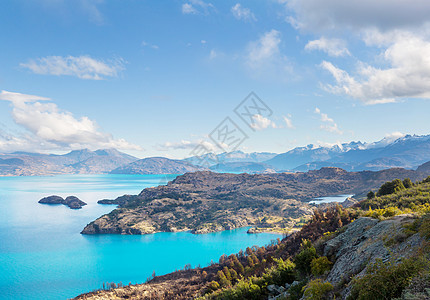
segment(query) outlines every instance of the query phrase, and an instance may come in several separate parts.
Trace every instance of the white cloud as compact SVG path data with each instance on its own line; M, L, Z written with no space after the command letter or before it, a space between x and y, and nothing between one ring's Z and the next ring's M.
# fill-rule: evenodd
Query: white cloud
M381 57L388 66L384 68L376 67L363 63L358 63L356 74L353 76L329 62L323 62L321 66L332 74L336 82L336 85L325 85L329 91L340 94L345 94L354 98L359 99L368 104L376 104L394 102L398 99L405 98L430 98L430 42L420 37L403 32L394 37L394 41L386 49L382 54ZM381 41L380 35L375 39Z
M320 128L327 131L339 134L343 134L343 131L341 131L335 121L326 114L321 112L321 110L317 107L316 107L314 112L320 116L320 120L324 123L320 125Z
M328 55L337 57L342 56L349 56L350 54L349 50L347 49L345 41L338 39L334 38L330 39L323 37L319 39L310 41L306 44L305 49L306 50L310 51L314 50L318 50L326 52Z
M239 20L250 21L255 21L257 20L254 14L253 14L249 8L245 8L240 5L242 4L236 3L231 9L231 11L234 17Z
M295 128L293 124L292 125L291 117L289 114L287 118L287 116L283 116L283 118L287 128L293 129Z
M430 98L430 32L430 1L424 0L382 0L376 1L372 0L354 1L332 0L327 1L313 0L281 0L292 14L288 16L294 27L300 30L322 35L328 34L332 36L339 35L348 36L349 39L361 39L367 47L367 56L373 53L374 57L366 58L368 62L355 61L355 70L341 68L328 61L322 62L321 66L332 74L336 83L332 85L328 84L322 86L332 93L343 94L362 101L367 105L389 103L408 98ZM318 49L334 56L347 55L346 49L340 44L329 43L323 36L318 40L309 42L305 47L309 50Z
M210 52L209 59L211 60L216 58L220 55L219 54L216 50L212 49Z
M272 77L286 79L292 72L292 68L286 56L283 55L280 50L281 33L274 29L263 34L259 39L248 44L246 51L245 62L246 66L252 70L252 75L267 78Z
M354 30L359 30L375 28L385 31L402 28L407 29L419 27L429 22L430 8L430 1L424 0L412 0L408 1L402 0L366 0L356 1L334 0L320 1L322 0L288 0L290 1L279 1L285 3L289 12L293 12L294 16L290 15L287 17L291 24L297 28L308 31L321 33L333 30L340 31L345 29Z
M123 139L115 139L109 134L101 132L95 122L86 117L77 119L69 112L60 110L55 103L49 102L49 98L2 91L0 94L0 100L5 100L11 102L13 108L12 113L13 118L16 124L21 126L29 132L24 139L20 137L13 137L8 139L16 146L36 143L37 147L41 147L54 149L109 148L141 150L141 148L128 142ZM3 142L3 147L6 147Z
M253 128L257 130L263 130L269 128L277 128L277 125L271 120L262 116L263 115L257 114L253 116L254 123L250 126Z
M252 65L260 64L260 63L271 59L276 56L280 54L279 45L281 40L279 31L273 29L261 36L259 40L250 44L248 48L248 63Z
M166 142L164 143L165 144L159 145L155 148L160 151L181 150L193 150L199 146L201 146L200 145L204 147L209 151L216 151L217 147L213 144L207 141L203 140L193 141L186 140L182 140L179 142Z
M215 8L213 4L204 2L205 1L199 0L189 0L188 2L183 4L182 7L182 13L185 14L205 14L205 15L209 14L210 10L214 10Z
M144 41L142 41L142 46L151 48L157 50L159 49L159 46L154 44L148 43Z
M36 74L51 75L55 75L59 76L62 75L75 76L82 79L86 79L99 80L104 79L107 77L116 77L120 71L124 69L124 63L122 59L118 59L109 63L86 56L81 56L77 57L71 56L64 57L58 56L47 56L49 57L39 58L35 60L31 60L27 63L21 63L20 66L29 69Z
M197 12L197 10L189 3L184 3L182 6L182 13L185 14L196 14Z

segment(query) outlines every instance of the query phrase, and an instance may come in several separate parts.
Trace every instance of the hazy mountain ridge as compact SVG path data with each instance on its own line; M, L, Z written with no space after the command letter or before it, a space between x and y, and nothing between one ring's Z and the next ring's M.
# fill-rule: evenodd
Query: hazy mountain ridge
M378 142L370 143L353 142L329 147L317 147L310 145L293 149L285 153L280 154L269 160L264 162L279 170L285 170L304 171L326 167L340 167L350 171L354 171L371 170L375 171L388 168L399 167L413 169L430 160L430 135L419 136L415 135L407 135L393 141L389 139L385 138Z
M63 155L17 152L9 154L0 154L0 175L17 176L45 175L68 174L97 174L106 173L122 165L138 160L137 158L114 149L105 149L93 151L86 149L75 150Z
M185 161L179 160L175 160L162 157L152 157L135 161L126 165L117 168L111 171L110 174L180 174L204 170L204 168L192 165L192 164Z

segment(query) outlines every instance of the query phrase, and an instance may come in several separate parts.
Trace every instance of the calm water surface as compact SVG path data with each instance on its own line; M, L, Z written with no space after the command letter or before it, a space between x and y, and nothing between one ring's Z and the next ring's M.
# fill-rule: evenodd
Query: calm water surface
M315 200L309 202L309 203L314 204L318 204L336 202L341 202L345 201L348 197L352 197L354 195L337 195L335 196L329 196L325 197L315 198Z
M141 283L155 271L158 276L182 268L186 264L206 266L212 259L216 261L221 255L234 253L249 246L257 245L262 246L281 236L273 234L246 235L246 228L203 235L193 235L189 233L163 233L141 236L106 235L88 236L79 233L87 223L110 211L115 207L96 204L97 200L106 198L111 199L124 194L137 194L144 188L164 183L175 178L174 175L66 175L51 177L0 177L0 299L66 299L94 289L100 288L103 282ZM75 195L89 204L80 210L72 210L62 205L44 205L36 203L40 198L54 194L61 196Z

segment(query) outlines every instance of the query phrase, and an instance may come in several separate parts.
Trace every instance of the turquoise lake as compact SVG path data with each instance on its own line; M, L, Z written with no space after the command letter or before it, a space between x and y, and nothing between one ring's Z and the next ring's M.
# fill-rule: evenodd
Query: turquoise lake
M187 232L175 233L162 233L140 236L105 235L91 236L79 234L85 225L96 218L110 211L116 207L96 204L99 199L113 199L124 194L137 194L144 188L163 184L176 177L172 175L64 175L51 177L0 177L0 299L66 299L101 287L103 282L142 283L155 271L158 276L182 268L187 264L206 266L213 260L217 261L222 254L230 254L254 245L263 246L283 236L275 234L246 234L247 228L202 235L194 235ZM40 198L54 194L62 196L74 195L89 204L78 211L62 205L43 205L37 203Z

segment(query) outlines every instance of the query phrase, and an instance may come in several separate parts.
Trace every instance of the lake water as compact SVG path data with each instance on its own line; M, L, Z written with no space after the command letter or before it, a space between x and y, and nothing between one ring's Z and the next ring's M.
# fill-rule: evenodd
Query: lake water
M337 196L332 196L315 198L315 200L308 202L311 204L318 204L336 202L344 202L348 197L352 197L354 195L335 195Z
M182 268L187 264L207 266L213 258L215 262L223 254L230 254L254 245L262 246L281 236L276 234L246 234L247 228L202 235L194 235L187 232L175 233L162 233L140 236L102 235L94 236L83 235L79 233L87 223L112 210L114 206L98 205L97 200L106 198L111 199L124 194L137 194L144 188L164 183L175 178L173 175L65 175L50 177L0 177L0 299L66 299L101 287L103 282L142 283L155 271L158 276ZM72 210L62 205L43 205L37 203L40 198L54 194L61 196L75 195L89 204L78 210Z

